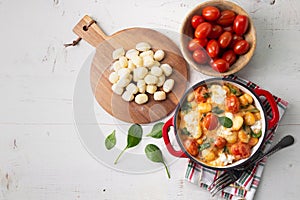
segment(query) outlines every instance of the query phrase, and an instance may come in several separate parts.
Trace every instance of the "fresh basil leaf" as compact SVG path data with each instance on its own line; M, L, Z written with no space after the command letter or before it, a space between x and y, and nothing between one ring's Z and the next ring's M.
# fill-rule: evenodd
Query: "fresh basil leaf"
M161 150L155 145L153 144L148 144L145 148L145 153L148 159L152 161L153 162L162 163L164 166L166 170L168 177L169 178L170 178L170 174L166 164L165 164Z
M162 137L162 128L164 124L163 122L158 122L160 123L155 124L152 129L151 131L147 136L159 139L160 138Z
M212 108L212 113L219 114L224 113L224 110L221 109L217 106Z
M138 124L134 124L129 128L128 132L127 141L127 145L121 152L115 161L114 164L118 164L117 163L122 154L128 149L134 147L139 144L142 138L143 132L142 127Z
M227 146L224 146L223 151L223 153L227 153L228 155L229 151L229 150Z
M222 117L218 117L219 123L223 126L227 128L231 128L233 124L232 120L229 118L224 116Z
M230 92L236 96L238 96L242 95L241 91L236 87L230 84L225 85L229 88Z
M181 110L182 111L185 113L189 112L192 108L192 106L190 102L186 102L182 105Z
M257 134L252 131L251 134L251 136L255 138L259 138L262 134L262 130L260 130Z
M115 131L114 129L113 132L109 135L106 137L105 141L105 145L107 149L108 150L112 149L116 144L116 140Z
M191 134L187 129L185 126L182 130L181 128L181 134L185 135L190 136Z
M204 151L202 150L206 149L210 147L210 143L204 143L199 146L199 151Z

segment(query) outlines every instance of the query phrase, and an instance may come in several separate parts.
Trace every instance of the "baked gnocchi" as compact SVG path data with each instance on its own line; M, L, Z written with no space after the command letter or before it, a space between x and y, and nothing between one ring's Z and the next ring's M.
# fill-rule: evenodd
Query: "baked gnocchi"
M252 149L258 142L262 134L262 117L260 111L256 106L254 101L251 95L246 93L231 83L226 83L222 85L218 83L207 83L209 84L199 86L186 95L186 99L184 100L178 113L178 119L177 124L179 132L179 136L183 145L187 152L201 162L209 166L220 167L228 165L243 159L248 158L251 154Z

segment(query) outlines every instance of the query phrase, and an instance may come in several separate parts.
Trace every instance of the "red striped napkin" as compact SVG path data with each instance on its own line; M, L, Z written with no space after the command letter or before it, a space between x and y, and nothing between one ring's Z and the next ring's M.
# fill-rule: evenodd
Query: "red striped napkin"
M252 171L248 173L244 173L240 179L230 186L224 189L220 194L224 199L231 200L244 199L249 200L253 199L256 191L260 182L264 167L267 159L264 159L256 165L256 166ZM205 189L208 190L208 188L211 184L222 172L205 168L191 161L189 161L185 177L189 182L196 184ZM273 95L278 106L279 111L281 119L285 112L288 105L288 102L280 98ZM277 127L275 127L268 131L263 148L270 148ZM233 75L225 77L233 79L242 83L253 89L260 87L251 82ZM264 106L268 117L271 117L271 110L270 106L267 101L263 101Z

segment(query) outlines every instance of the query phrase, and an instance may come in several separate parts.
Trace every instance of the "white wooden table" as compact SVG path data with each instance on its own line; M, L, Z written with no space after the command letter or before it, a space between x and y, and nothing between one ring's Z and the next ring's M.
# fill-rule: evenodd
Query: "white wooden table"
M73 27L85 14L91 15L108 35L125 28L138 26L179 31L184 16L200 1L192 0L155 0L151 1L137 0L120 1L114 0L98 0L78 1L66 0L40 1L36 0L22 1L0 0L0 56L1 60L0 75L0 200L26 200L115 199L173 199L212 199L207 192L185 181L184 176L187 160L183 159L177 161L170 166L172 179L168 180L163 169L151 173L137 174L118 172L96 161L83 147L78 136L73 116L73 93L78 74L87 56L94 50L85 41L76 47L64 48L63 44L77 38L71 31ZM299 199L300 177L299 164L300 160L298 143L300 126L300 95L299 91L300 79L300 58L299 54L300 34L300 3L296 0L281 1L269 0L243 1L237 0L251 15L255 23L258 39L258 44L255 55L247 67L236 75L249 79L290 102L289 108L279 126L275 140L289 133L296 137L296 144L292 147L276 154L268 160L261 183L254 199L290 200ZM113 128L113 124L103 124L99 125Z

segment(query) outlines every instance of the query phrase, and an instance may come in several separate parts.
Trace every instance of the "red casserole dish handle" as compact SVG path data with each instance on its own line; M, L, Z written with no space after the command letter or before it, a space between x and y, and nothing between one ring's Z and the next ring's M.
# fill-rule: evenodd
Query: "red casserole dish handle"
M169 135L168 136L168 131L169 127L174 126L173 122L174 118L175 117L173 117L169 119L164 125L162 129L162 135L164 140L164 144L165 143L168 150L172 155L178 157L187 158L187 156L180 150L175 150L170 142Z
M279 111L277 105L273 96L271 93L265 90L259 89L254 89L255 93L259 96L264 96L269 103L272 111L272 119L269 119L268 122L268 129L270 129L272 128L278 123L279 119Z

